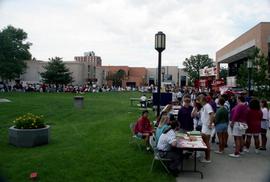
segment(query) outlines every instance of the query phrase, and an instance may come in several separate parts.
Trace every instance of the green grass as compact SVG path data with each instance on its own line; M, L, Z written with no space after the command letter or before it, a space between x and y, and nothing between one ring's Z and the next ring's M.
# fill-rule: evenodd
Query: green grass
M157 165L153 172L149 173L150 167L152 160L152 153L144 151L139 151L136 145L129 144L130 134L129 123L136 120L140 115L140 110L136 107L130 107L129 97L139 97L140 93L125 93L90 93L85 95L85 108L81 110L73 108L73 94L53 93L0 93L0 98L6 98L11 100L11 103L0 103L0 172L8 181L15 182L29 181L29 176L32 171L38 172L39 177L39 181L119 181L173 181L174 178L166 174L162 167ZM12 121L18 116L26 113L31 112L35 114L43 114L48 122L51 126L51 140L49 145L41 146L33 148L18 148L13 146L8 143L8 127L12 126ZM154 119L153 112L150 119Z

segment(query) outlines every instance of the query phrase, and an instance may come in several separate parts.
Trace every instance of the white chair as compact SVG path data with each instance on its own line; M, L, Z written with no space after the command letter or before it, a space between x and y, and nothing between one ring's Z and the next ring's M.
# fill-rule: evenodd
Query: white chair
M170 172L164 162L172 161L170 160L172 159L168 159L161 157L160 158L159 152L157 148L157 142L155 136L150 136L149 141L151 147L154 153L154 158L153 158L151 167L150 172L152 172L155 161L159 161L167 172L167 173L171 173Z
M138 145L139 150L142 150L141 145L141 144L143 140L143 139L139 137L135 134L134 135L134 131L135 123L130 123L131 137L129 144L130 142L130 144L135 143L136 143L137 147Z

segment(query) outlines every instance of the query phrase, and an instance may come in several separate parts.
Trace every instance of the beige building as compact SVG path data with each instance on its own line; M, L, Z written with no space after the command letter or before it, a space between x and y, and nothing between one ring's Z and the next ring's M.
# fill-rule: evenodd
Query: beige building
M217 67L219 71L220 65L220 64L224 63L228 63L229 75L231 77L236 76L240 65L245 64L247 63L248 55L250 51L256 47L260 48L263 54L266 56L270 57L270 22L261 22L237 38L227 45L216 52L216 57ZM270 64L269 61L268 59L268 64Z
M83 78L84 78L86 82L96 82L98 81L97 76L97 72L98 68L100 70L98 71L99 73L101 68L102 62L102 61L101 57L95 55L94 51L84 52L84 56L75 56L74 58L75 62L77 62L83 64L84 69L86 69L83 73Z
M28 60L30 61L26 61L27 65L27 68L25 73L21 75L21 81L24 81L30 83L35 83L42 82L42 78L40 74L41 73L45 71L44 66L49 62L41 61L36 61ZM66 61L65 64L72 74L73 80L74 80L73 84L80 85L84 84L85 80L84 76L84 72L85 68L83 64L75 61Z
M95 54L93 51L89 52L84 53L84 56L75 56L75 61L66 61L64 62L68 69L72 72L72 76L74 81L72 84L77 85L82 85L90 82L94 82L98 84L98 85L102 85L103 83L103 70L101 66L102 62L101 58L99 56L95 56ZM21 80L27 82L31 83L32 82L41 82L42 80L40 73L45 72L44 67L48 62L43 61L29 60L30 61L26 61L27 65L27 69L25 73L21 76Z
M134 87L155 84L157 83L157 68L134 67L122 66L102 66L102 61L99 56L95 56L95 52L87 52L82 56L74 56L75 61L63 61L72 74L73 80L74 80L73 85L78 85L89 84L90 82L95 83L99 86L106 85L111 85L110 81L106 80L107 76L120 70L125 71L126 77L122 83L123 88L127 86ZM162 82L169 82L173 84L183 86L187 85L187 73L182 70L176 66L163 66L161 74ZM29 83L42 82L42 78L40 74L45 71L44 67L48 62L43 61L29 60L27 63L27 68L25 73L21 75L21 80Z

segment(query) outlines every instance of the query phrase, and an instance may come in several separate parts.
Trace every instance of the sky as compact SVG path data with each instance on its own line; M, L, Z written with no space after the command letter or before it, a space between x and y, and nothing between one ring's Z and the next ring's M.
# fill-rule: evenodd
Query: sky
M23 29L28 35L28 41L33 43L30 50L33 57L39 60L48 61L48 58L56 56L63 57L63 61L73 61L75 56L79 56L88 51L94 51L97 56L101 56L103 65L121 65L151 67L157 67L157 52L154 48L154 36L159 31L163 31L166 35L166 48L162 54L162 65L183 67L182 62L191 55L202 54L207 54L215 60L215 52L220 49L251 28L260 22L266 21L270 21L270 0L45 0L0 0L0 30L9 25Z

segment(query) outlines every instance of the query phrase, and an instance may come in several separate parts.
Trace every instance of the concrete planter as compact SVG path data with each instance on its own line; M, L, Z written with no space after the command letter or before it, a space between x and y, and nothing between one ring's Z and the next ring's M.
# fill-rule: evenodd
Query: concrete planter
M82 109L84 104L84 97L82 96L74 96L74 106L75 108Z
M49 143L50 131L50 126L48 125L47 124L45 128L33 129L18 129L13 126L9 128L9 143L18 147L32 147L47 144Z

